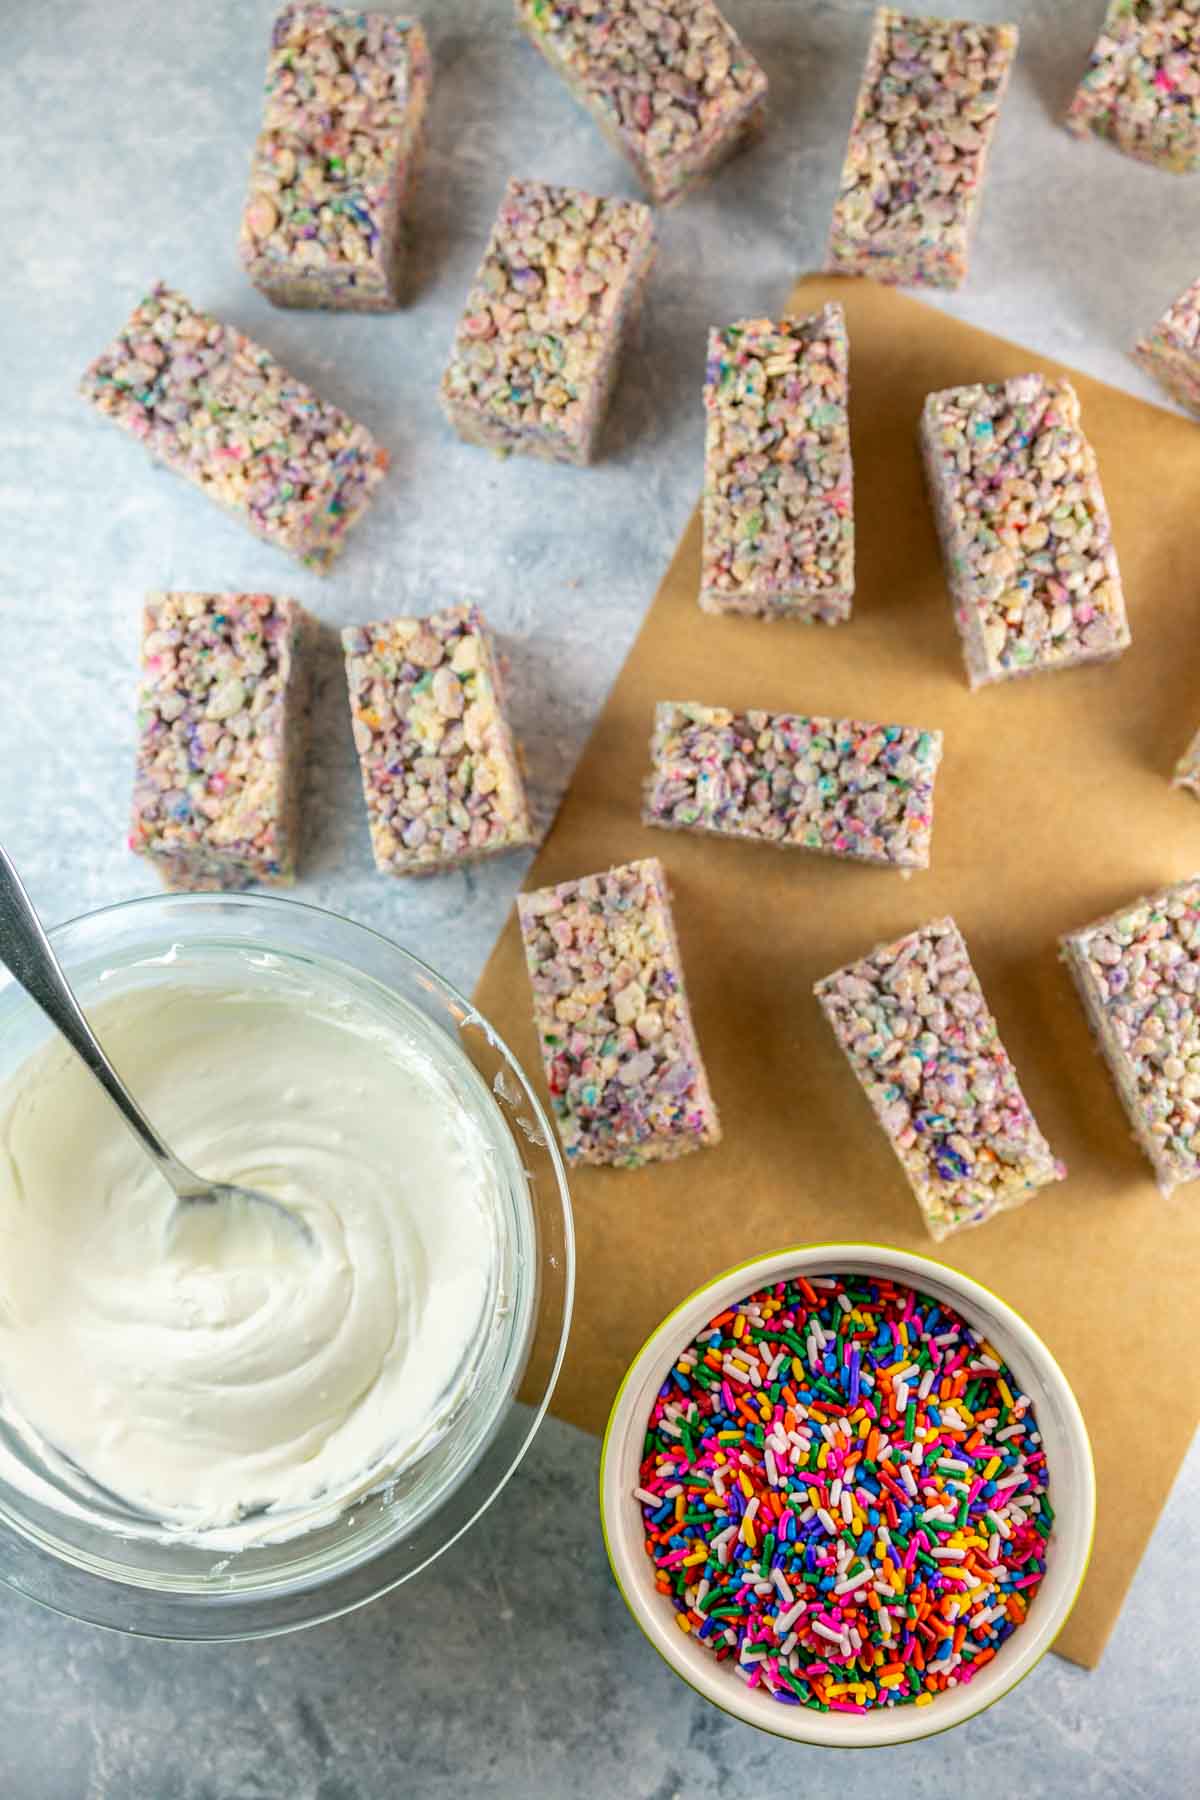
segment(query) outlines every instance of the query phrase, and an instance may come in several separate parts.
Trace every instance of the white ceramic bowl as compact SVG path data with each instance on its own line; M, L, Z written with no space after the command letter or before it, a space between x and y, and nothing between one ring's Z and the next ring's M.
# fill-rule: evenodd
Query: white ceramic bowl
M947 1265L897 1249L858 1243L792 1247L729 1270L694 1293L664 1320L633 1361L614 1402L602 1449L600 1480L601 1517L610 1563L625 1601L651 1644L685 1682L724 1711L756 1727L792 1740L832 1747L870 1747L919 1740L962 1723L1006 1694L1049 1650L1071 1611L1086 1572L1094 1530L1095 1478L1088 1434L1075 1397L1048 1348L1025 1321L996 1295ZM930 1706L900 1705L859 1715L783 1706L764 1689L750 1690L701 1643L677 1629L673 1606L654 1586L653 1565L645 1552L641 1508L634 1496L647 1421L655 1396L679 1354L712 1316L759 1289L796 1275L872 1274L904 1283L949 1304L994 1344L1033 1403L1045 1449L1055 1523L1048 1546L1046 1574L1025 1624L1015 1631L968 1685L938 1693Z

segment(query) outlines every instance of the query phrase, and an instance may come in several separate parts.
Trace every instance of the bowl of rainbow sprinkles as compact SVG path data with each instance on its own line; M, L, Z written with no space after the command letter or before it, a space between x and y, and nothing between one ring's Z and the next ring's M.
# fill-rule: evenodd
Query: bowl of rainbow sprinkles
M1095 1518L1095 1478L1087 1430L1070 1386L1047 1346L1006 1302L949 1266L902 1250L864 1244L830 1244L782 1250L727 1271L693 1294L663 1321L635 1358L613 1404L601 1456L601 1514L610 1563L626 1603L654 1648L691 1687L738 1719L787 1738L835 1748L910 1742L958 1725L1001 1698L1047 1653L1072 1609L1089 1561Z

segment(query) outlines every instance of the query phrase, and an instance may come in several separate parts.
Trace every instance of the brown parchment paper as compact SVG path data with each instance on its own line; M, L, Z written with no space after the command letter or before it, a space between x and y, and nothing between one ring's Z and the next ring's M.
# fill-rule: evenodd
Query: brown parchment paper
M1058 1651L1087 1666L1096 1663L1194 1428L1200 1337L1200 1200L1194 1187L1163 1201L1135 1144L1056 949L1059 934L1200 867L1200 805L1167 783L1174 761L1200 720L1200 426L1074 373L1111 509L1134 641L1118 662L968 690L915 447L918 410L928 390L1060 366L866 281L809 277L791 295L793 312L840 298L849 318L858 563L854 618L836 629L707 617L698 611L699 525L691 521L529 877L535 887L654 853L668 869L689 992L725 1135L721 1146L638 1172L580 1169L572 1175L579 1253L575 1321L554 1411L598 1433L626 1366L662 1316L692 1289L729 1265L797 1242L861 1238L933 1253L995 1289L1029 1319L1061 1361L1089 1422L1098 1468L1099 1518L1091 1571ZM1032 1107L1070 1177L1011 1214L933 1246L900 1169L810 992L814 980L877 943L948 912L957 918ZM801 852L647 829L638 820L653 706L660 698L816 712L943 728L947 745L936 792L932 871L902 876ZM515 919L502 935L478 987L477 1001L544 1089Z

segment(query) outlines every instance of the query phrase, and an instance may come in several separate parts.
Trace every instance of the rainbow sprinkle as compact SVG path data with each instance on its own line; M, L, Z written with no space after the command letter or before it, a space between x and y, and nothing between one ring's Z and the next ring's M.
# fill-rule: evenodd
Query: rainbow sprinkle
M939 1691L969 1682L1024 1620L1046 1570L1046 1545L1053 1523L1045 1458L1032 1406L995 1350L949 1306L904 1286L862 1275L783 1281L722 1312L702 1330L673 1366L650 1412L637 1492L658 1589L672 1600L679 1628L704 1643L752 1688L763 1686L781 1703L849 1713L905 1703L928 1705Z

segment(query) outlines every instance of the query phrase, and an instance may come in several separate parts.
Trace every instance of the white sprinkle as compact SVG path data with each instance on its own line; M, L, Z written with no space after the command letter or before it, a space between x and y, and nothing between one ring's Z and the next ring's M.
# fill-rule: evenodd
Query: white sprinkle
M853 1524L853 1505L849 1491L843 1490L841 1497L841 1514L847 1524Z
M791 1669L796 1666L792 1658L798 1642L798 1636L794 1631L789 1633L781 1645L780 1650L780 1655L788 1659Z
M779 1476L774 1454L771 1448L767 1447L764 1454L764 1460L767 1472L769 1485L776 1488L779 1484Z
M634 1497L645 1504L652 1507L656 1510L660 1508L664 1502L663 1496L656 1495L641 1487L637 1487L634 1491Z
M843 1594L853 1591L871 1579L873 1572L868 1566L854 1576L844 1578L836 1583L833 1590L835 1594Z
M830 1536L837 1536L839 1528L830 1514L823 1506L817 1509L816 1515L827 1532Z
M792 1628L805 1610L807 1603L807 1597L802 1597L776 1619L775 1624L776 1633L782 1637L791 1632Z
M842 1634L828 1627L820 1619L813 1622L813 1631L830 1642L841 1646L844 1640Z
M835 1478L831 1485L830 1494L830 1500L831 1506L835 1507L840 1503L843 1485L840 1478Z

